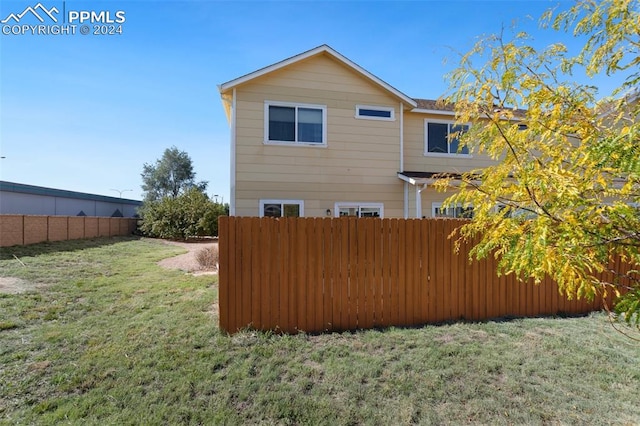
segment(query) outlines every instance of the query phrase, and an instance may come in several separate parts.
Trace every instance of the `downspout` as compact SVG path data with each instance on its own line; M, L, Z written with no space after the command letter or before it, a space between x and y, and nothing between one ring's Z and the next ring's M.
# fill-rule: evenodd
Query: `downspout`
M231 115L230 144L230 207L229 212L230 216L236 216L236 88L233 88L232 96Z
M422 205L421 192L426 189L427 189L428 185L423 183L422 187L420 187L416 185L416 218L421 219L422 217Z
M400 119L399 128L400 155L399 164L399 171L402 172L404 171L404 130L403 103L399 102L399 109ZM405 180L404 184L403 209L403 215L406 220L409 215L409 195L408 184Z
M409 199L409 183L405 181L404 184L404 219L408 219L409 215L409 207L408 203Z
M403 105L401 101L400 103L399 109L400 115L400 124L399 122L400 128L400 154L399 171L402 172L404 171L404 144L403 135L404 131L403 112Z

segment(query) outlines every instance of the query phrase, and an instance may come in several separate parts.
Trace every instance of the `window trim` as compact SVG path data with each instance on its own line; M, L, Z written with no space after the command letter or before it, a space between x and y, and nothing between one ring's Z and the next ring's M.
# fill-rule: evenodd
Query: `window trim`
M358 208L358 214L360 214L360 209L364 207L365 208L377 208L380 210L380 214L379 218L384 218L384 203L370 202L336 202L334 205L334 217L338 218L340 217L339 212L340 208ZM360 215L356 217L361 218Z
M443 202L432 202L431 217L434 218L443 218L464 219L471 219L472 217L471 218L467 217L445 216L440 215L440 216L436 215L436 209L438 208L442 208ZM446 208L448 209L456 208L460 207L464 208L465 207L461 203L457 203L455 207L450 206ZM473 205L471 205L466 208L470 208L473 209Z
M469 154L459 153L445 153L429 152L428 137L428 127L429 123L442 124L455 125L455 122L450 120L436 119L432 119L428 118L424 120L424 149L423 156L437 157L458 158L473 158L473 155ZM465 123L464 126L470 127L470 123ZM447 146L450 147L449 141L447 141ZM450 129L449 127L448 133Z
M304 217L304 200L280 199L259 199L259 217L266 217L264 214L264 208L266 204L280 204L282 213L284 210L284 204L298 204L300 213L299 217ZM284 217L283 215L279 217Z
M264 100L264 136L263 143L269 145L302 146L327 147L327 105L312 104L293 102L287 102ZM301 108L318 109L322 111L322 142L311 142L289 141L269 140L269 106L285 107L296 108L294 109ZM295 137L297 140L298 134L297 129L298 123L296 119L295 126Z
M364 105L357 104L356 109L355 118L358 119L376 120L381 121L395 121L395 108L391 107L382 106ZM383 117L362 115L360 111L361 109L365 109L372 110L389 112L391 117Z

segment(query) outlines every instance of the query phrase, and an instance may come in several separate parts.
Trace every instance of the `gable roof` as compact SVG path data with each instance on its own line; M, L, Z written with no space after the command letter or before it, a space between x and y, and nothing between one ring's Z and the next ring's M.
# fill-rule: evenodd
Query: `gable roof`
M234 88L251 80L286 67L292 64L317 55L325 54L332 57L376 85L398 98L406 104L414 108L417 106L416 101L366 70L325 44L317 47L284 60L229 81L218 86L220 93L223 94Z

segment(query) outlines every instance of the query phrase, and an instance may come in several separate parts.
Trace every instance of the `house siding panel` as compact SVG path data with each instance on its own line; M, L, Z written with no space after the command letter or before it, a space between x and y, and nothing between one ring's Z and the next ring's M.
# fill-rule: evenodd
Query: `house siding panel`
M453 155L449 157L443 156L424 156L425 142L425 136L424 127L425 119L450 120L454 121L452 116L436 116L430 114L407 112L404 118L404 171L411 171L436 172L463 172L478 168L484 168L494 163L487 155L478 154L474 154L470 157L463 157L457 158Z
M355 104L377 105L393 107L398 115L399 100L345 66L322 54L251 81L237 88L236 165L236 216L259 216L259 199L299 199L305 201L304 216L325 216L328 208L333 212L335 202L383 202L385 217L400 217L403 213L403 185L396 175L400 163L399 120L391 121L364 120L355 118ZM327 147L270 145L264 143L264 101L273 101L327 105Z

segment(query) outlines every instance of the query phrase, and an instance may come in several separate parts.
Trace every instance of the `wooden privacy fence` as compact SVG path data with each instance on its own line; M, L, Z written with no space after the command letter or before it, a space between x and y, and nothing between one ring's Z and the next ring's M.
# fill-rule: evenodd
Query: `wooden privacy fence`
M459 319L482 320L507 316L529 316L584 313L602 308L602 301L568 300L559 294L556 284L548 279L538 285L518 282L512 275L497 277L495 259L470 262L467 257L471 245L463 245L458 255L453 252L453 241L447 237L462 221L453 219L290 218L219 217L219 292L220 326L230 334L247 327L291 333L298 331L312 332L395 326L411 326Z

